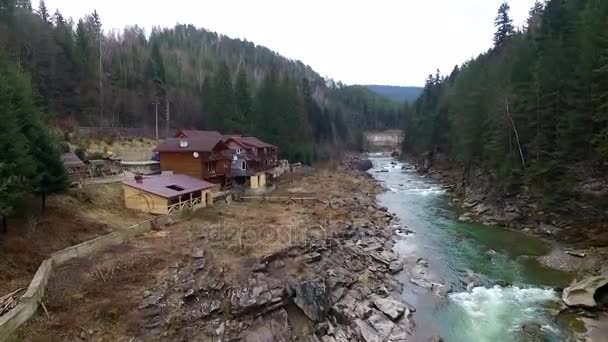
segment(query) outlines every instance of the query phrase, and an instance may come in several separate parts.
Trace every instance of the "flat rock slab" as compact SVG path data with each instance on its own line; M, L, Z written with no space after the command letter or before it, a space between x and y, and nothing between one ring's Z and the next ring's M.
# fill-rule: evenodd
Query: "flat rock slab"
M323 321L329 312L331 305L331 299L328 285L324 279L314 279L316 280L307 281L292 285L295 295L293 301L312 321L317 322Z
M396 321L406 312L407 308L404 304L398 301L388 298L377 298L373 300L375 307L391 319L391 320Z

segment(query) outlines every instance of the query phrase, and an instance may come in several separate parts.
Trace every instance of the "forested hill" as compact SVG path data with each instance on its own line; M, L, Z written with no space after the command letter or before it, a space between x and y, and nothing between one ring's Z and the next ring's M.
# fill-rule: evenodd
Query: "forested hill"
M423 88L411 86L407 87L401 86L374 85L366 85L370 90L386 98L396 102L402 103L407 102L412 103L419 97L422 92Z
M288 59L266 48L245 40L234 39L190 25L178 25L173 28L154 28L149 35L136 25L120 31L111 31L104 28L103 19L95 12L76 21L66 18L59 12L49 13L43 1L33 10L30 0L0 0L0 53L11 63L31 76L37 105L58 126L154 127L154 103L159 102L160 118L164 119L165 103L170 102L171 126L204 129L215 129L229 133L254 134L281 146L284 156L297 160L311 161L337 146L357 146L361 139L361 131L368 128L395 127L398 123L396 113L375 108L375 101L369 101L369 93L360 99L351 98L362 94L342 91L346 86L324 78L302 62Z
M501 6L495 19L494 45L486 52L456 68L447 76L438 74L429 76L421 96L408 111L404 121L406 135L404 145L406 151L420 154L426 152L447 155L453 163L459 162L468 170L477 165L492 170L500 184L515 185L568 199L574 182L606 176L608 156L608 25L608 1L582 0L550 0L545 3L537 2L531 10L525 26L519 30L513 27L507 3Z

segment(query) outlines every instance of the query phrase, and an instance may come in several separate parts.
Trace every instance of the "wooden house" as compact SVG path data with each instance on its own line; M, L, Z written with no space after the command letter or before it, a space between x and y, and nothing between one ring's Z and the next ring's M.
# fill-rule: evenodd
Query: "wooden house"
M213 205L213 196L212 191L215 185L205 181L186 175L162 175L158 176L137 176L133 179L122 182L125 205L127 208L134 209L154 214L168 214L188 208L194 209Z
M223 152L226 148L221 136L215 134L211 131L201 131L197 134L181 135L183 131L178 132L179 137L166 139L157 146L156 150L159 154L160 166L161 171L171 171L177 174L183 174L187 175L221 185L225 184L230 168L230 160Z
M268 172L277 166L278 158L278 149L276 146L266 143L255 137L229 136L224 136L224 144L228 150L227 155L231 161L230 177L234 179L239 183L247 183L251 189L257 189L266 186L268 182L272 180L273 173Z

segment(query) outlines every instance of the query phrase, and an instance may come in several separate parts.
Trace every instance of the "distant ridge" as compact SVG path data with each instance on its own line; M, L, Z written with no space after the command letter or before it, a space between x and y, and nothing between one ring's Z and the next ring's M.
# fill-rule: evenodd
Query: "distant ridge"
M408 86L399 86L377 85L364 85L369 89L374 92L390 100L401 103L408 102L413 102L419 97L422 92L423 88L422 87Z

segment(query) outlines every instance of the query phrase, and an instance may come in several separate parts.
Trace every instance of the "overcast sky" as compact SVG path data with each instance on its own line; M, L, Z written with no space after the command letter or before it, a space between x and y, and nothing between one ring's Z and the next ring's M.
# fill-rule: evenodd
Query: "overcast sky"
M444 73L449 73L454 66L488 49L492 43L494 17L502 0L299 0L127 0L45 0L51 14L58 7L65 17L79 18L97 8L105 30L137 24L146 28L147 33L155 25L170 27L177 23L192 24L236 38L245 38L259 45L263 45L289 58L300 60L325 76L351 84L422 85L427 75L438 68ZM523 25L534 0L510 0L511 15L517 26ZM36 8L36 0L32 0Z

